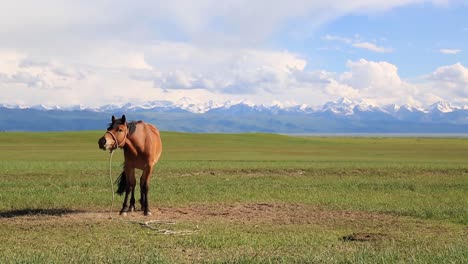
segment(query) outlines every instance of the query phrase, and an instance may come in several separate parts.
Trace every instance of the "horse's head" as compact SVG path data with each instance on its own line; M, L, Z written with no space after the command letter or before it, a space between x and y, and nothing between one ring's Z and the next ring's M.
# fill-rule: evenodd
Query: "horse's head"
M99 148L105 150L110 150L111 152L119 147L124 147L127 136L128 130L125 114L120 119L116 119L113 115L112 117L112 121L109 125L106 132L103 137L98 140Z

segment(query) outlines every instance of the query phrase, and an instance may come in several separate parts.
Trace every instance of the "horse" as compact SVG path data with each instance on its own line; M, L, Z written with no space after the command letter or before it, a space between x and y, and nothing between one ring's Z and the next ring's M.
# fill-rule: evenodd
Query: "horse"
M140 181L140 204L145 216L151 215L148 198L149 185L152 172L162 153L162 144L159 130L154 126L148 123L141 121L133 121L127 123L126 116L122 115L121 119L117 119L113 116L105 134L98 141L99 148L105 151L108 150L112 152L118 148L123 149L124 155L124 163L123 170L118 180L118 188L117 193L121 196L125 190L125 196L120 215L126 216L127 212L131 212L135 211L135 202L134 193L136 184L135 169L139 169L143 171ZM130 205L128 203L129 194L131 194Z

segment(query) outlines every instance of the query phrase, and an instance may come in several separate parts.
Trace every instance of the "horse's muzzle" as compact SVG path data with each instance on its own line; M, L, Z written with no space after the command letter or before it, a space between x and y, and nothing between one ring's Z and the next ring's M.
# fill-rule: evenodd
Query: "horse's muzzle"
M101 137L98 141L99 148L105 150L106 150L106 141L105 137Z

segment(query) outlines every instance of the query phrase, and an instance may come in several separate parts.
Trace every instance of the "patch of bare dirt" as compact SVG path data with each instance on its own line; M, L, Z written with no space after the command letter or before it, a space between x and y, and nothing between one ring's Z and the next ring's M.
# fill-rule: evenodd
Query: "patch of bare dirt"
M359 232L342 238L347 241L369 241L383 237L381 233L390 230L402 232L418 230L422 232L436 236L440 234L451 233L445 226L427 222L419 219L379 213L345 210L330 210L311 205L291 203L279 203L270 202L266 203L245 203L223 204L199 204L183 207L165 207L153 208L151 216L147 217L140 211L133 212L124 217L118 215L118 208L114 208L112 218L137 223L155 220L160 221L226 223L256 225L313 225L332 230L340 229L345 230L355 230ZM38 224L45 222L51 223L55 221L61 222L104 221L110 218L108 211L48 210L37 210L6 211L0 214L0 224L4 221L20 223L21 222L27 223L34 222Z
M200 221L220 221L238 223L251 223L292 224L324 224L335 225L340 223L344 225L357 224L364 222L368 226L369 222L373 223L377 226L384 224L391 224L398 221L397 217L389 215L354 211L341 211L325 210L312 205L281 203L241 203L237 204L193 205L195 206L177 208L165 207L159 208L153 215L162 219L166 219Z
M118 210L114 208L112 215L113 218L121 218L131 220L149 220L153 219L170 220L199 221L232 222L230 223L268 223L281 225L284 224L324 224L335 225L341 223L347 225L364 222L368 225L371 221L377 226L385 223L388 224L398 221L397 217L389 215L355 211L342 211L326 210L315 206L309 205L289 203L237 203L233 204L212 204L194 205L186 207L159 207L152 210L153 216L149 217L143 216L141 211L129 213L127 217L122 217L118 215ZM81 219L105 219L109 218L109 213L105 211L100 212L63 210L37 210L26 210L6 212L0 214L0 218L14 218L18 220L27 218L32 219L44 219L59 218L72 220Z
M112 215L113 218L142 219L148 219L202 221L231 222L234 223L255 223L288 224L327 224L334 225L341 223L348 225L354 223L358 224L364 220L368 226L368 222L374 222L377 226L383 224L389 224L398 221L398 217L384 214L354 211L326 210L315 206L309 205L289 203L236 203L234 204L209 204L195 205L184 207L165 207L153 208L152 212L154 216L148 217L143 216L141 211L129 213L127 217L122 217L118 215L118 209L114 208ZM6 212L0 214L0 218L47 218L84 219L104 219L109 218L109 213L105 211L100 212L63 210L37 210L26 210Z

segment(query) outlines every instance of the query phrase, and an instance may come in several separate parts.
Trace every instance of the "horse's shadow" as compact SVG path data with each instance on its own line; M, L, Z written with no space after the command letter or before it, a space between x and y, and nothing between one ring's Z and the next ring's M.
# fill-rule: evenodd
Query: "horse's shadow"
M0 212L0 218L11 218L25 216L61 216L70 214L74 214L82 212L83 211L67 209L62 209L58 208L60 209L22 209L6 211Z

